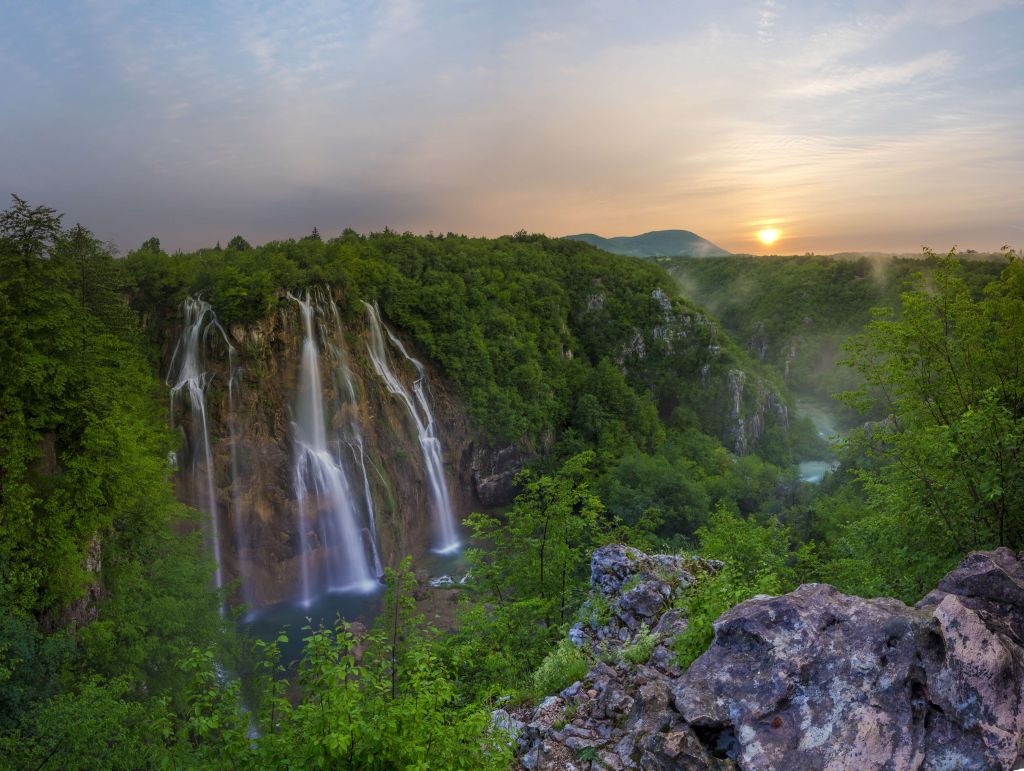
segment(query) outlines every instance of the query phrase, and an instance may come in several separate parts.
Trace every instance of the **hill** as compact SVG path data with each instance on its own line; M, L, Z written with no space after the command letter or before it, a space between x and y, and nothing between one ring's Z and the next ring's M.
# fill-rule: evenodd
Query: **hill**
M684 230L662 230L649 232L635 236L625 236L606 238L590 233L565 236L569 239L583 241L611 253L637 257L665 256L672 257L714 257L727 256L731 253L690 231Z

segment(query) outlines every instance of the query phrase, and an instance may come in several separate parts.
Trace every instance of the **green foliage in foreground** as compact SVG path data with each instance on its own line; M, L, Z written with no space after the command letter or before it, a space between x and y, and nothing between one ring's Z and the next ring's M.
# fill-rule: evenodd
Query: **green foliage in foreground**
M583 651L567 639L563 637L552 651L547 654L533 675L533 684L536 694L543 695L557 693L575 682L584 679L592 663Z
M243 710L237 685L227 688L221 683L211 654L195 651L186 666L193 675L187 731L197 765L213 768L247 768L428 769L507 769L512 749L508 735L491 726L490 711L485 705L461 702L452 680L436 654L436 636L414 612L409 592L415 581L407 559L399 569L387 571L388 592L384 611L370 636L357 639L346 622L339 621L333 629L307 629L297 679L302 694L296 703L285 697L289 684L284 678L276 643L263 645L264 655L251 695L257 707L250 712Z
M847 348L850 363L864 378L865 388L843 395L848 404L861 410L881 410L886 419L851 433L846 448L860 461L856 473L866 504L863 515L848 522L836 552L846 559L867 562L863 582L851 582L853 589L870 590L878 586L907 599L919 597L968 550L1007 546L1016 550L1024 548L1024 376L1020 364L1024 341L1024 260L1010 251L1002 275L977 298L956 258L932 258L933 266L901 299L902 313L898 320L882 313Z
M633 643L624 647L621 652L621 659L635 666L647 663L651 656L655 647L659 641L659 636L643 624L637 634Z
M399 570L388 570L385 609L371 635L357 638L347 623L339 621L334 628L306 628L297 675L290 682L280 661L279 643L287 642L286 635L271 643L257 643L260 655L248 688L223 667L212 649L191 648L179 658L178 668L185 678L182 690L184 709L175 711L167 698L133 699L128 679L84 679L76 688L32 710L22 731L0 735L0 751L15 767L36 768L53 761L62 768L166 768L507 769L512 747L508 735L492 727L487 705L463 702L437 653L436 634L415 614L408 592L414 581L406 560Z
M523 492L503 518L476 513L466 520L478 545L467 552L472 580L467 586L460 612L460 627L447 643L449 662L463 689L477 696L523 692L548 651L561 639L587 591L588 566L593 549L611 537L611 523L590 485L594 452L586 452L567 461L557 473L538 477L525 476Z

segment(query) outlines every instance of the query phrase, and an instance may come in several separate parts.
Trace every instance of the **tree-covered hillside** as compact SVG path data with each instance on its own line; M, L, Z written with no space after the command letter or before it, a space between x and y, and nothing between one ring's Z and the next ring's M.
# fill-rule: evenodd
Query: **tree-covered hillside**
M881 256L840 259L811 255L787 257L734 257L703 260L658 260L660 264L681 281L686 295L709 310L738 342L757 360L774 365L793 389L828 400L835 392L858 385L853 370L835 365L842 358L841 345L851 335L856 334L871 321L874 307L899 308L900 296L916 274L935 270L935 261ZM998 276L1005 264L997 260L972 260L963 262L964 279L976 293Z
M252 248L240 237L224 248L168 256L154 239L120 261L82 227L65 229L55 211L16 200L0 221L5 366L2 377L2 600L0 749L18 766L113 767L312 763L328 758L345 767L387 767L429 745L447 768L500 762L506 750L495 746L483 757L488 698L498 691L519 692L576 610L590 549L610 539L688 544L716 508L747 513L784 508L792 474L754 454L739 459L722 442L733 423L762 409L755 448L782 464L794 457L791 436L757 402L770 397L783 410L786 393L705 317L677 296L672 279L650 263L601 253L588 245L523 234L494 240L348 232L327 244L315 237ZM337 289L348 320L361 299L378 301L387 319L456 385L482 436L519 444L532 460L521 500L503 517L470 519L479 547L470 553L480 575L502 576L501 602L483 585L467 589L455 636L438 637L411 613L407 573L391 577L392 627L356 641L346 627L306 632L301 670L279 670L275 645L239 640L220 618L200 521L173 497L175 438L165 429L167 395L158 378L158 343L186 295L202 293L227 325L255 324L278 308L287 292L323 282ZM322 730L332 737L341 718L367 729L337 744L307 745L297 738ZM326 726L311 706L326 696L341 709ZM372 725L411 720L384 745ZM279 728L257 744L249 738L249 720ZM741 371L748 380L745 392L728 390ZM389 693L383 701L365 700L366 689ZM295 686L285 704L282 675ZM357 645L360 659L342 670ZM358 684L345 695L338 683Z
M556 441L565 445L559 457L567 457L573 448L594 444L619 452L627 446L653 450L664 440L660 420L699 428L726 441L731 430L731 398L726 381L730 369L748 369L762 387L786 398L782 387L679 295L667 273L648 262L608 254L585 244L523 233L494 240L453 235L420 237L387 231L364 236L349 231L326 243L317 236L252 248L241 238L233 239L228 248L167 256L151 243L127 256L126 264L136 284L135 306L152 317L167 316L185 296L201 291L225 324L250 323L279 307L288 291L326 282L343 290L342 311L350 320L363 312L358 300L377 301L386 317L418 342L421 351L461 388L470 416L495 441L518 442L547 455ZM778 462L793 459L787 438L774 432L768 431L750 444ZM757 388L746 389L743 414L756 408Z
M725 562L671 595L688 622L678 635L641 627L614 666L639 668L657 645L672 645L677 666L686 668L708 648L720 613L755 594L788 592L802 582L831 582L844 591L916 600L970 549L1024 548L1024 373L1024 262L1011 251L1000 265L966 265L951 257L887 265L876 280L871 262L709 260L688 276L755 356L733 343L712 318L679 296L673 278L655 263L603 253L586 244L525 234L493 239L384 233L276 242L255 249L238 237L227 248L166 255L155 239L119 261L83 227L65 228L56 212L17 199L0 217L0 750L4 765L19 768L508 768L514 751L507 732L490 721L495 707L534 703L584 677L602 655L564 638L577 621L603 625L611 608L586 592L592 551L611 542ZM446 589L447 631L436 630L416 607L434 591L403 559L389 566L381 613L369 630L341 619L261 640L245 639L214 589L201 519L174 499L176 437L167 430L167 392L158 379L161 344L180 330L179 303L201 293L226 325L251 329L283 309L287 292L328 283L345 324L364 324L360 300L377 301L389 324L451 385L483 440L520 447L526 464L511 506L466 517L468 579ZM839 451L841 465L819 485L801 484L792 463L807 442L781 379L788 359L790 378L813 390L853 384L843 398L862 424ZM846 334L847 376L825 367ZM293 641L303 649L298 662L285 661L281 651ZM807 361L787 356L793 344L806 348ZM900 312L869 311L879 302Z

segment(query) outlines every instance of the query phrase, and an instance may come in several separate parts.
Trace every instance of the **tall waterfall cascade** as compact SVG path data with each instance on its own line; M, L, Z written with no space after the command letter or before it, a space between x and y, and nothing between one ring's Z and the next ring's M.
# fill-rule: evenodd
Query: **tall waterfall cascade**
M303 603L311 603L315 596L319 577L316 565L322 560L328 588L333 591L372 591L379 586L373 564L372 549L368 550L363 534L353 496L337 443L333 449L328 443L318 339L325 332L323 307L308 291L302 299L289 295L299 306L304 330L301 363L293 426L294 456L293 476L299 507L299 522L302 557ZM317 551L323 552L320 560L313 560ZM316 545L310 541L313 534L320 540Z
M378 307L364 302L370 327L371 336L367 347L374 369L384 382L389 391L402 401L415 424L429 484L435 537L435 553L446 554L456 552L461 545L444 473L442 445L436 431L436 425L426 393L426 372L421 362L409 355L402 343L382 321ZM411 395L389 364L387 342L407 361L412 364L417 374Z
M182 306L183 328L173 353L166 383L170 387L172 420L176 417L178 405L186 406L194 418L193 425L199 436L192 436L191 463L194 484L192 493L194 504L208 515L210 526L209 536L215 561L215 584L218 591L223 587L224 577L213 458L211 450L206 391L210 378L205 365L204 351L212 334L220 337L230 351L230 343L210 304L198 297L184 299Z
M462 545L444 469L443 447L430 401L425 367L383 321L376 305L366 305L365 326L359 325L360 346L354 359L342 313L330 290L325 286L290 295L280 314L252 328L232 326L230 336L209 302L196 295L180 304L180 325L168 368L172 424L182 432L184 446L169 459L178 474L181 496L205 514L204 531L216 565L215 584L219 591L238 583L233 599L254 608L288 601L311 607L325 592L364 596L379 590L386 562L410 547L404 527L411 523L415 547L449 555Z
M376 512L367 465L368 461L361 424L358 414L359 398L347 351L344 342L343 329L337 304L331 300L326 289L321 287L316 290L321 307L326 308L333 334L326 337L334 362L333 373L335 390L345 402L341 405L348 415L338 437L349 449L359 469L363 488L363 501L365 508L366 526L363 531L371 551L374 573L380 579L384 574L377 539Z
M229 348L228 400L228 424L230 447L230 463L231 511L239 557L239 567L242 596L246 604L251 606L253 602L252 587L250 577L251 542L243 518L240 488L241 483L238 426L241 421L238 405L238 393L240 388L242 369L237 365L235 348Z

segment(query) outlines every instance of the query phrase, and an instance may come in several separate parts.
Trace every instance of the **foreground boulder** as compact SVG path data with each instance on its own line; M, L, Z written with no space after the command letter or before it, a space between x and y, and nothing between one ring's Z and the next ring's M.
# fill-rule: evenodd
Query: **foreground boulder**
M671 688L680 674L670 647L673 637L686 629L686 619L673 605L683 592L722 570L722 562L669 555L649 555L628 546L612 545L596 550L591 559L591 595L581 610L581 620L569 631L569 639L598 661L582 681L543 701L531 714L521 716L524 724L519 734L521 766L534 771L553 769L717 769L736 768L732 762L714 757L674 707ZM630 663L630 651L643 644L651 649L645 662Z
M914 608L892 599L866 599L843 595L831 586L809 583L782 597L756 597L729 610L716 622L714 644L683 673L675 669L667 645L687 622L670 606L673 593L700 573L717 571L716 563L670 562L681 558L643 555L621 546L595 552L592 598L603 597L608 607L598 627L586 620L573 629L572 639L604 657L585 677L527 717L520 739L521 761L528 768L922 769L1014 769L1024 765L1024 560L1007 549L972 553ZM640 635L633 627L661 630L648 663L631 664L621 656ZM631 593L653 581L642 602L626 601ZM653 611L655 593L666 594L670 596L658 611Z

